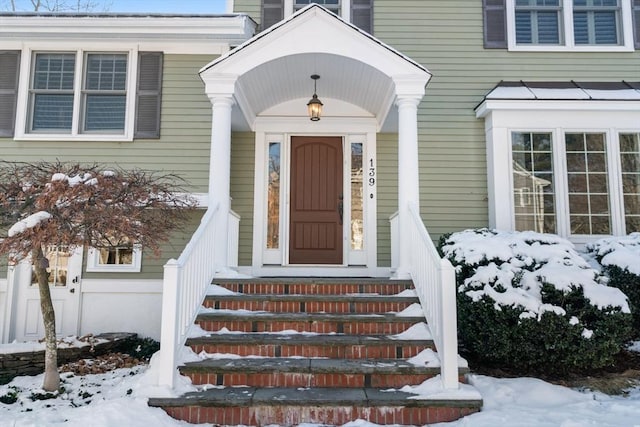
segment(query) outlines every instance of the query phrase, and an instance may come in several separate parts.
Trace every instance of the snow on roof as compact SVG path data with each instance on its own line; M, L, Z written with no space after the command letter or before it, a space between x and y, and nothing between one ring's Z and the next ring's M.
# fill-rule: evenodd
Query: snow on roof
M520 82L505 81L500 83L485 96L484 100L604 100L640 101L640 82L577 82L573 81L551 82Z

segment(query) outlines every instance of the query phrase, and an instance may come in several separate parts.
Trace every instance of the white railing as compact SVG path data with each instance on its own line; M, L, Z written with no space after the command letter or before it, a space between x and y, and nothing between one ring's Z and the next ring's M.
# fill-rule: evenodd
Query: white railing
M408 264L412 278L434 341L441 363L441 380L445 389L458 389L458 383L457 321L455 272L451 263L447 260L440 257L426 228L415 207L410 204L407 224L399 224L399 215L394 215L391 219L393 232L399 233L392 236L392 241L396 241L398 245L410 244L410 250L406 252L410 258ZM408 242L400 240L400 227L407 227Z
M236 213L230 210L228 218L228 254L227 252L228 260L228 267L238 267L238 260L239 238L239 232L240 216Z
M224 213L219 211L219 206L208 209L204 215L198 228L178 259L171 259L164 265L161 336L161 343L159 356L158 377L158 384L173 388L176 372L178 355L186 340L189 329L193 323L204 298L208 286L215 275L216 269L228 266L217 266L213 261L216 257L216 251L220 249L221 245L215 235L216 229L216 217ZM237 227L239 220L229 222L229 236L231 239L233 227L237 236ZM235 247L237 248L237 237Z

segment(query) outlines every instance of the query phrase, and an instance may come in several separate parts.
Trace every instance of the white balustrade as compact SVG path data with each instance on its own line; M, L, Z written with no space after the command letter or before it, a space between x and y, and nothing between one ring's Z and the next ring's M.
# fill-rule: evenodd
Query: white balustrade
M441 380L445 389L455 389L459 388L458 379L457 321L455 271L449 261L440 257L434 244L415 206L409 204L409 216L410 220L408 224L398 224L399 216L395 215L391 217L392 242L395 241L395 246L408 245L410 255L408 268L433 337L437 352L441 362ZM409 231L410 241L399 241L399 236L400 227L408 227Z
M235 248L235 252L229 252L232 258L234 253L237 263L237 241L239 218L235 213L219 211L219 205L208 209L204 215L198 228L178 259L172 259L167 262L164 267L162 311L161 342L158 371L158 385L173 387L175 379L178 355L186 340L189 329L193 323L205 296L207 288L219 268L229 266L217 266L214 262L216 251ZM232 237L232 231L235 231L235 243L220 242L215 235L217 215L229 214L230 220L230 229L229 237Z

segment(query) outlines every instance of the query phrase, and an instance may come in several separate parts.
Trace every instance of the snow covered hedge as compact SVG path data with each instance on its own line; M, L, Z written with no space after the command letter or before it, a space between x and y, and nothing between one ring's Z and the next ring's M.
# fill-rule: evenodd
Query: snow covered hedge
M629 303L633 317L635 338L640 338L640 233L633 233L625 237L614 237L602 239L587 245L587 252L591 254L602 266L603 272L609 279L608 285L615 287L623 291L629 297Z
M517 370L522 374L544 373L557 375L610 365L631 334L631 316L626 296L618 289L602 285L602 279L575 250L571 243L557 236L530 232L507 232L485 229L469 230L442 237L439 250L456 266L458 290L458 327L460 340L471 358L486 365Z

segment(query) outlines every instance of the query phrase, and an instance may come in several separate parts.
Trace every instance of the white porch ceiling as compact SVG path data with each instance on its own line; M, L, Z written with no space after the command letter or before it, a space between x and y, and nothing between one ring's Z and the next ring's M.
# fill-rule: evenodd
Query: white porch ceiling
M381 126L386 117L394 98L394 84L391 78L369 65L347 57L323 53L306 53L279 58L260 65L240 76L235 84L238 103L235 107L232 122L235 130L248 130L250 126L246 119L252 119L271 107L296 99L309 100L313 93L313 82L310 76L315 73L321 76L316 85L318 97L326 103L331 99L337 99L354 105L370 113L370 117L377 117ZM306 115L306 102L300 105L300 115ZM245 110L243 115L241 109Z

